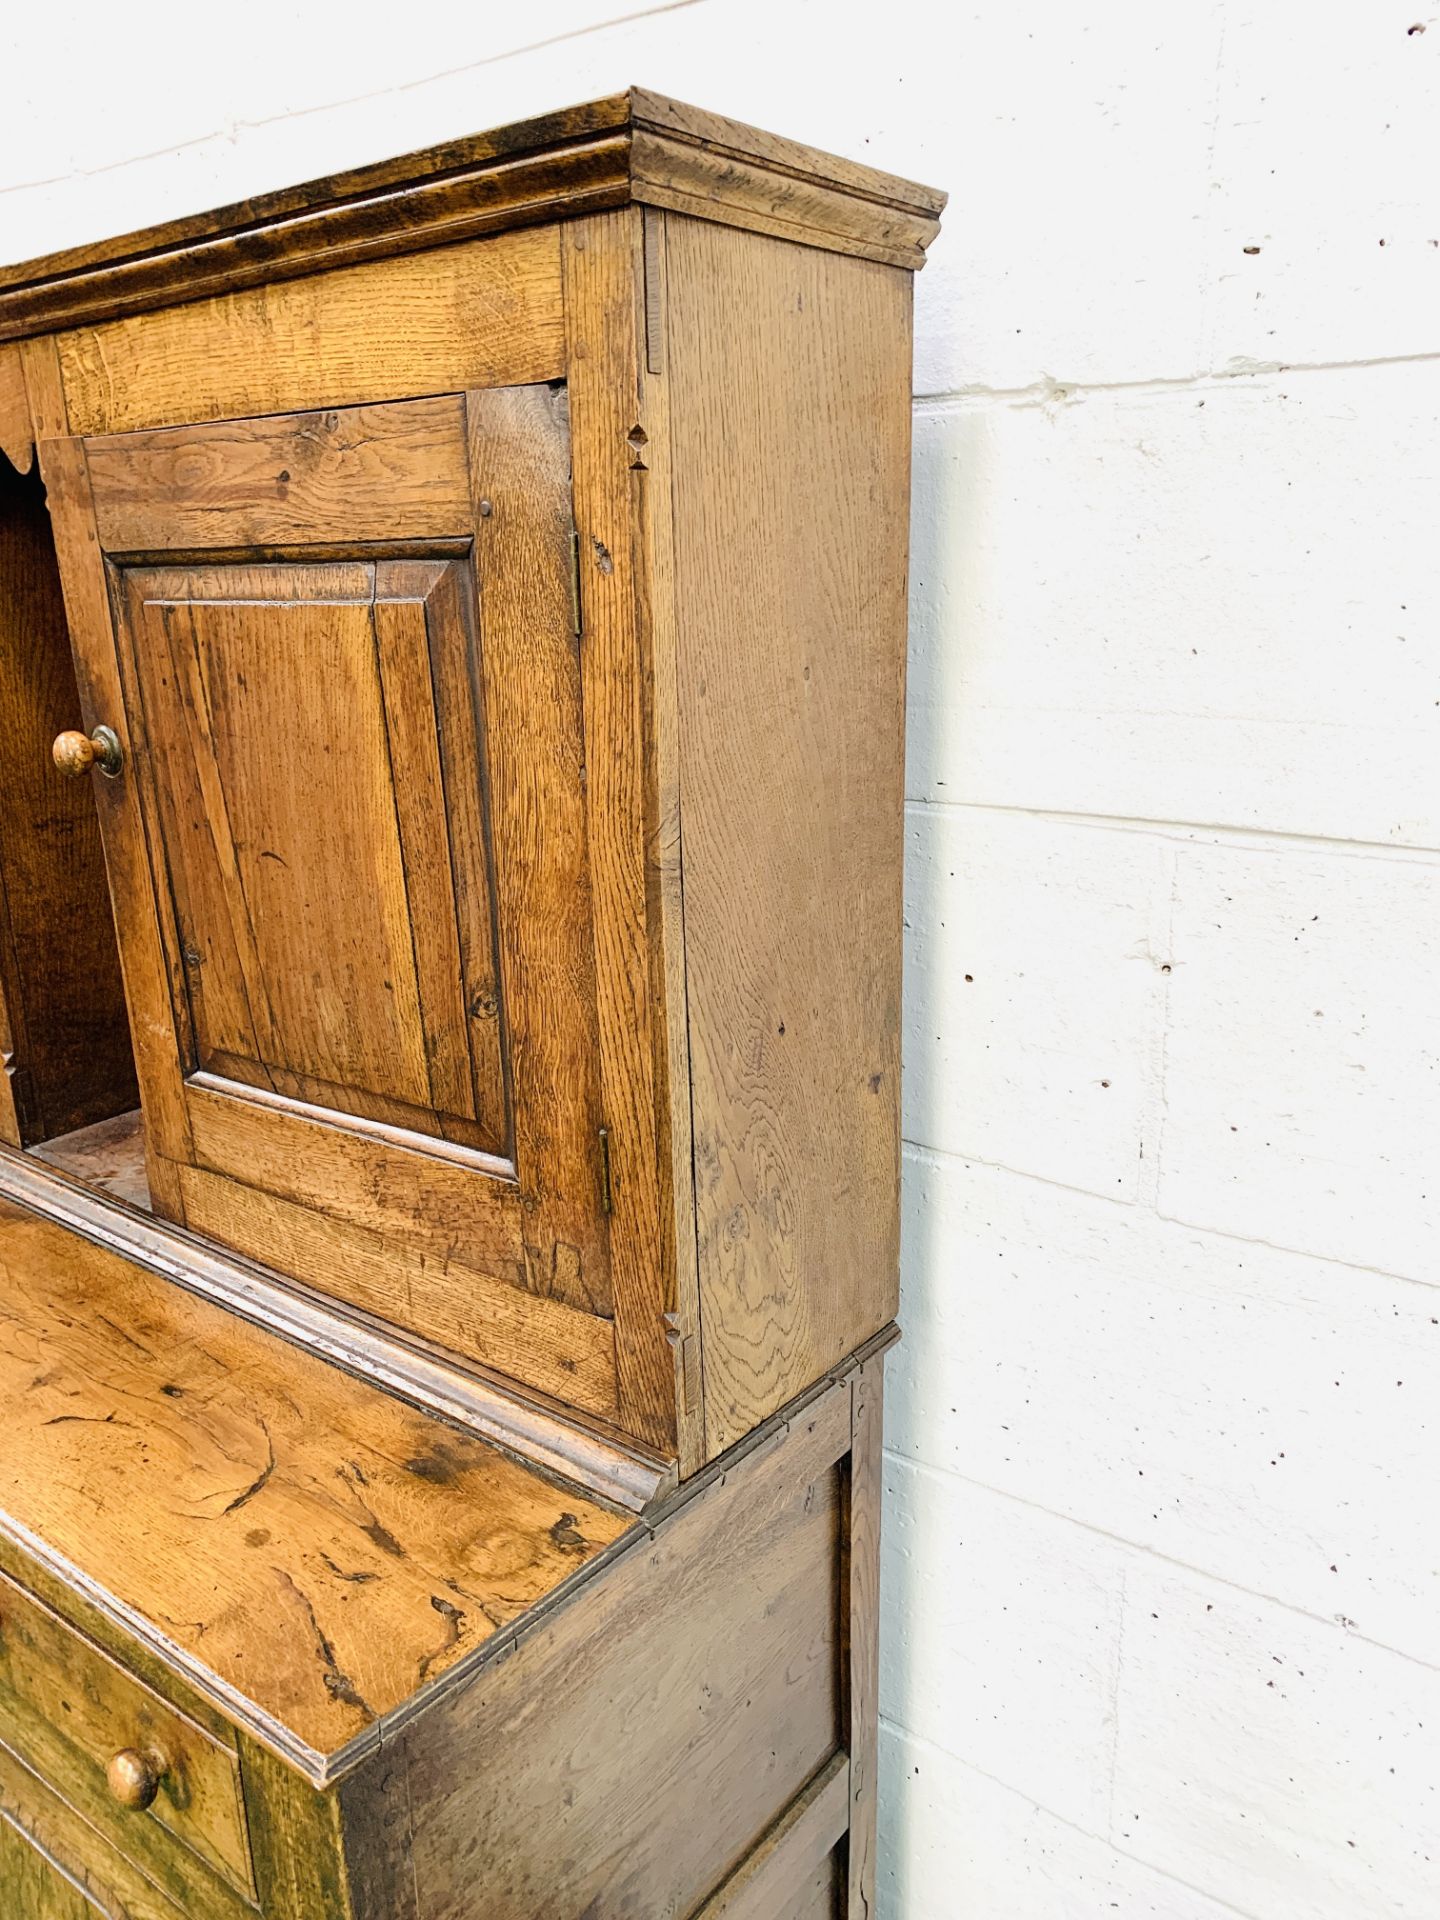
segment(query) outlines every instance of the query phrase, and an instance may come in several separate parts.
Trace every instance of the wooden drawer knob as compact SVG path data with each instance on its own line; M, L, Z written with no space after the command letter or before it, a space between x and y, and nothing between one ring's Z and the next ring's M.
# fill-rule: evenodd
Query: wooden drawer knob
M80 777L93 765L99 767L102 773L112 778L119 774L123 759L121 743L114 731L106 726L98 726L90 736L69 729L57 736L52 747L52 756L57 769L68 777Z
M128 1809L142 1811L150 1807L156 1797L164 1770L164 1764L156 1755L125 1748L116 1753L109 1762L106 1773L107 1784L112 1797L122 1806Z

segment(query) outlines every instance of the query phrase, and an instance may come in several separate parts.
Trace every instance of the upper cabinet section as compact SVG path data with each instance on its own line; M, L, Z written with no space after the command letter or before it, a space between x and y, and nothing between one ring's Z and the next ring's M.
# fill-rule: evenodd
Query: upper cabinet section
M942 196L646 94L637 92L0 275L0 449L37 476L0 495L0 549L45 563L46 649L33 648L19 560L0 582L0 623L28 717L0 746L0 1011L10 1023L11 1143L97 1184L247 1261L245 1288L302 1288L333 1352L352 1337L545 1403L685 1474L725 1450L885 1327L896 1309L902 801L911 283ZM38 912L25 855L55 772L37 766L48 730L63 731L76 856ZM49 995L86 1015L58 1063L36 1043L42 930L71 918L97 952Z

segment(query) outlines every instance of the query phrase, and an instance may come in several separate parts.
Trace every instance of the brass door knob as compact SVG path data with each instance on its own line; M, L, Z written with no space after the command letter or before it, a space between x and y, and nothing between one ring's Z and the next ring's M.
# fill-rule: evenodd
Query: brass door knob
M113 778L122 770L123 752L119 738L111 728L101 725L88 736L78 731L68 730L58 735L53 743L52 756L58 771L69 777L80 777L94 765L105 775Z
M116 1753L109 1762L106 1772L107 1785L112 1796L120 1805L128 1809L142 1811L150 1807L156 1797L164 1770L164 1764L158 1755L125 1748Z

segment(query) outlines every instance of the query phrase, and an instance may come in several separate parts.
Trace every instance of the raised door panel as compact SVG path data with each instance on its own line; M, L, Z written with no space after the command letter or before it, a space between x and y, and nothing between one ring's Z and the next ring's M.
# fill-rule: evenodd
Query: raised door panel
M127 753L122 778L96 782L117 904L158 1209L403 1330L609 1418L617 1406L585 811L580 670L573 612L568 432L562 394L542 386L48 444L44 450L90 720L115 725Z
M156 807L179 937L191 1068L327 1108L458 1141L510 1161L490 871L483 826L477 732L469 702L453 700L474 650L466 615L473 598L467 563L439 560L127 570L122 615L147 718ZM454 745L447 780L441 737Z

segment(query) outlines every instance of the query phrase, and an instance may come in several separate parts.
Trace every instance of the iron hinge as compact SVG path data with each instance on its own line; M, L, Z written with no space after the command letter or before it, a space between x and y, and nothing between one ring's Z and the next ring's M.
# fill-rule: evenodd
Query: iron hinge
M613 1212L613 1195L609 1130L603 1126L598 1129L598 1136L600 1155L601 1190L602 1210L608 1216Z

